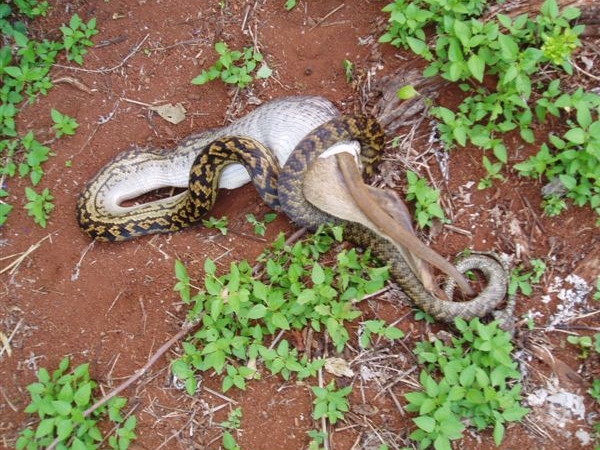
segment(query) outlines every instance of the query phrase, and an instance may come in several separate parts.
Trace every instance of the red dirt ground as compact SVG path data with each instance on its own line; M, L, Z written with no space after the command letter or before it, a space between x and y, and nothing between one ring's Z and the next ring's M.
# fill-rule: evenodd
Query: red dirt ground
M380 11L386 2L371 0L345 0L299 1L298 7L287 13L281 1L151 0L69 1L55 0L49 17L32 25L38 35L57 38L57 27L75 12L86 20L96 16L100 33L93 38L97 46L86 56L84 69L54 68L52 78L71 77L90 89L88 93L71 83L61 83L20 114L19 130L34 130L42 141L51 139L51 107L76 118L80 126L75 136L50 142L54 155L47 164L42 187L51 187L56 206L46 229L41 229L17 206L1 232L0 250L3 257L21 253L42 240L39 248L29 254L15 272L0 275L0 329L7 337L15 330L11 343L12 355L1 355L0 446L11 448L19 431L29 422L23 411L29 400L25 387L34 381L37 367L55 368L66 354L77 364L90 361L92 376L108 391L145 364L147 357L179 330L186 311L174 291L174 260L182 259L195 279L200 279L205 258L217 259L224 270L233 261L255 258L279 232L294 229L284 216L270 224L264 241L254 235L244 216L249 212L261 217L268 209L250 186L221 194L212 215L229 217L229 235L202 228L120 244L94 243L79 231L74 212L76 199L85 182L116 154L132 145L172 147L189 133L221 125L232 102L229 88L218 82L194 87L189 81L215 60L214 42L225 41L234 49L257 42L276 76L253 84L252 89L233 100L236 116L253 108L246 99L256 97L263 101L292 94L316 94L328 97L342 110L353 111L358 95L346 80L341 61L346 59L365 69L378 64L389 74L403 62L390 47L367 44L369 36L376 39L386 18ZM507 173L507 181L482 192L466 184L484 176L479 150L458 150L450 153L450 180L444 186L434 160L429 163L435 180L443 189L444 203L453 226L467 233L442 228L431 245L450 259L464 248L502 251L513 255L518 242L522 261L541 257L550 268L531 298L519 298L517 317L534 310L539 312L533 332L520 323L517 344L526 350L522 356L527 388L547 387L554 376L550 367L532 355L532 345L541 345L589 381L598 375L598 364L578 360L572 347L565 343L565 332L545 328L558 304L555 293L549 303L541 302L554 278L576 273L593 286L598 273L600 236L591 210L572 207L558 218L546 218L539 207L541 184ZM169 364L179 350L175 347L134 387L125 392L139 420L135 449L217 449L221 445L219 424L233 405L205 390L192 399L170 384ZM242 449L305 449L309 443L306 432L321 425L312 421L310 383L287 383L277 377L267 376L261 381L251 382L246 392L231 390L227 396L244 410L238 442ZM333 450L369 448L364 442L373 427L407 437L414 425L388 394L375 397L381 387L355 380L351 415L331 432ZM592 431L585 420L568 419L564 430L545 420L546 415L533 415L522 424L509 425L502 448L566 449L582 446L571 434L578 430ZM405 344L392 347L400 373L415 365L408 350L429 335L430 327L415 321L407 304L395 299L390 302L371 300L362 307L368 317L403 318L399 326L408 333ZM188 112L187 119L175 127L140 104L182 103ZM494 448L490 431L470 434L454 448ZM25 201L15 196L27 185L23 180L10 180L11 203L20 206ZM571 331L598 326L598 315L571 322ZM520 160L533 152L515 140L511 159ZM411 387L399 382L392 390L402 406L406 402L401 394ZM204 385L218 391L221 379L207 372ZM562 382L561 387L582 395L587 386ZM426 147L428 137L423 133L412 145ZM372 417L364 414L364 402L377 408ZM443 102L454 103L453 94L442 94ZM588 395L585 406L594 408ZM222 405L213 415L205 413ZM131 52L143 40L140 51Z

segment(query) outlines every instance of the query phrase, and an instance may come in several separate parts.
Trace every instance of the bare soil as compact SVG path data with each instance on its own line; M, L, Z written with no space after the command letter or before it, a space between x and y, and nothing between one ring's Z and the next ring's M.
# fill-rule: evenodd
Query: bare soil
M74 213L76 199L85 182L116 154L131 146L173 147L188 134L219 125L254 108L254 103L286 95L313 94L328 97L344 112L358 111L360 93L346 80L342 60L352 61L358 71L372 70L372 82L402 66L405 55L375 43L387 18L380 10L386 2L371 0L300 0L296 8L288 12L281 1L151 0L70 1L56 0L48 17L31 25L35 34L58 39L57 27L75 12L86 20L96 16L100 31L82 69L64 61L51 74L59 82L47 96L24 108L19 125L21 132L32 130L51 145L54 155L46 165L42 187L50 187L55 196L55 208L46 230L35 225L22 208L25 180L10 180L11 203L18 205L0 232L1 269L38 242L17 268L0 275L0 331L12 339L0 358L0 447L12 448L19 431L32 421L23 411L29 400L25 387L33 381L38 367L55 368L66 354L77 364L89 361L92 374L105 393L141 368L152 353L179 330L186 312L174 290L174 260L183 260L194 279L201 279L204 260L210 256L225 271L231 261L255 258L279 232L295 229L283 215L269 225L265 239L255 236L244 215L252 213L261 218L268 210L251 186L221 193L212 216L228 216L230 232L226 237L214 230L200 228L118 244L94 243L79 231ZM429 127L423 127L409 142L414 167L443 190L443 204L453 226L440 228L429 238L433 247L451 260L463 248L500 251L514 256L514 264L527 264L532 257L545 260L549 268L531 297L519 297L516 317L535 312L535 329L528 330L524 320L517 323L516 341L527 395L540 387L557 387L583 396L592 379L599 376L600 363L592 357L583 362L565 339L568 334L598 332L598 315L584 315L596 307L589 294L574 318L556 328L547 327L562 303L552 285L574 273L592 286L600 273L600 234L591 210L572 206L558 218L545 217L539 206L541 182L519 178L510 171L490 189L478 191L475 183L484 175L479 149L460 149L449 153L449 177L445 182L429 144ZM243 408L242 426L236 437L241 449L307 449L307 431L321 428L311 417L311 380L305 383L287 382L264 373L263 380L251 382L245 392L233 389L222 399L209 390L220 391L221 377L211 373L204 374L204 389L192 399L171 383L169 363L181 351L176 345L145 377L124 393L138 418L136 449L220 449L220 423L235 405ZM373 350L394 363L386 381L345 380L354 385L349 416L330 430L332 450L377 448L376 431L390 442L401 443L414 428L402 394L414 388L399 375L415 382L418 374L410 348L442 327L415 321L409 304L393 292L361 304L365 317L395 321L408 334L402 343ZM527 448L551 449L588 448L573 433L591 430L592 399L585 395L586 419L564 415L558 425L546 406L536 407L523 423L509 425L502 449ZM232 49L257 44L274 72L272 79L257 81L247 91L235 91L219 82L194 87L190 80L215 61L214 42L226 41ZM80 126L75 136L52 141L50 108L76 118ZM179 102L188 110L187 120L172 126L145 106ZM454 448L494 448L491 432L471 433ZM515 139L511 144L511 162L521 160L536 151ZM443 103L456 103L458 93L450 91L440 94ZM393 165L392 179L404 179L403 168ZM565 366L581 377L566 377ZM345 356L350 361L358 356L349 351Z

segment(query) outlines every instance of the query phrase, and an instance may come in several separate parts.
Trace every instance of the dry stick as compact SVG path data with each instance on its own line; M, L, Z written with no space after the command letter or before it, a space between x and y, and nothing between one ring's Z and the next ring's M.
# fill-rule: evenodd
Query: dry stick
M342 4L340 5L331 11L327 14L308 30L311 31L320 25L327 19L332 15L344 7L345 7L345 4Z
M195 418L195 411L193 411L190 418L180 429L175 432L174 432L159 445L155 450L159 450L167 445L170 440L178 436L183 432L185 428L193 422Z
M597 81L600 81L600 77L594 75L588 72L582 68L577 65L574 61L570 61L570 62L576 69L577 70L589 77Z
M120 68L132 57L136 54L144 43L148 38L150 34L146 34L144 38L140 41L126 57L117 65L107 69L88 69L76 67L61 65L56 63L54 66L66 69L91 73L106 73L111 72Z
M42 242L51 237L55 233L51 233L41 239L36 243L30 246L29 249L22 253L17 259L7 266L0 270L0 274L1 274L9 270L11 275L15 273L19 266L27 256L31 254L34 251L41 246Z
M6 350L6 352L9 357L11 356L11 352L10 343L13 338L23 322L23 318L21 318L11 333L3 344L2 348L0 348L0 356L1 358L3 354Z
M76 264L73 270L70 278L72 282L78 280L82 263L83 260L86 255L90 249L92 249L96 241L92 241L85 249L82 253L79 260Z
M52 84L65 83L70 84L82 91L91 95L95 92L80 81L72 77L68 76L64 76L51 80Z
M155 364L161 356L165 354L174 344L185 336L200 324L200 317L197 322L189 323L185 326L174 336L159 348L148 360L145 365L134 374L94 404L83 413L84 418L89 416L100 407L129 387L140 378L149 370L151 366ZM59 438L56 438L45 450L53 450L59 442Z

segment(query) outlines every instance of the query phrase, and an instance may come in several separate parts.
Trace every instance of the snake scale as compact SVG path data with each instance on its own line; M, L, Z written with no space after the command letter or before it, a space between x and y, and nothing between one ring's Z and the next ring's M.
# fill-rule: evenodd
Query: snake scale
M505 269L493 258L475 254L463 261L461 271L473 268L482 270L488 285L475 299L463 302L444 301L428 292L397 250L392 239L358 223L347 222L320 210L306 200L303 194L303 176L312 160L328 148L342 141L358 141L361 146L361 159L365 166L365 174L370 175L384 145L384 132L374 119L362 117L340 117L336 108L327 100L320 97L288 97L269 102L228 126L191 135L173 151L132 149L124 152L107 164L85 187L77 203L77 215L81 229L96 240L121 241L148 234L173 231L192 225L213 207L218 187L233 188L252 180L264 201L273 208L280 209L299 225L314 228L324 222L345 223L345 238L363 247L370 247L377 256L390 266L391 275L413 302L438 320L451 321L456 317L469 318L489 314L505 297L507 280ZM150 191L169 186L188 188L185 192L160 200L128 207L121 206L122 202ZM272 149L276 156L269 156Z

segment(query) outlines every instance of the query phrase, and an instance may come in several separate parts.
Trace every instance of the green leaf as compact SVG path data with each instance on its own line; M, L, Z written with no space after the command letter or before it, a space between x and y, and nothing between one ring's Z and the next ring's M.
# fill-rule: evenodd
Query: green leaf
M404 337L404 332L400 329L393 326L388 326L390 327L387 327L384 333L385 337L391 340L393 340L400 339Z
M285 330L289 330L290 329L290 325L288 321L284 315L280 312L275 312L271 318L271 321L277 328Z
M325 280L325 274L323 268L317 263L316 262L313 266L312 270L311 279L314 284L317 285L323 284Z
M55 400L51 402L55 410L59 415L66 416L70 414L72 408L70 403L65 401Z
M562 183L568 190L574 190L577 184L577 181L573 176L565 174L561 174L560 173L559 178Z
M313 289L303 289L305 290L301 291L297 298L297 302L302 305L309 303L312 303L317 298Z
M564 138L568 141L569 141L575 144L581 144L585 143L586 135L583 129L579 128L573 128L571 129L565 133Z
M189 277L186 266L179 260L175 260L175 271L176 277L178 280L185 281L189 281Z
M256 77L261 79L265 79L270 77L272 74L272 69L270 69L266 63L263 63L256 73Z
M513 37L509 35L503 34L498 35L498 41L500 48L501 54L503 59L507 61L512 61L516 60L519 53L519 48Z
M47 418L41 420L37 428L35 433L35 437L39 439L45 436L52 435L54 431L55 425L55 418Z
M446 436L440 435L434 440L434 446L435 450L451 450L452 448L450 444L450 441Z
M264 318L266 316L267 310L266 306L265 306L261 304L256 304L258 305L255 305L249 310L247 315L249 319L255 320Z
M61 441L65 440L70 437L73 431L74 427L72 420L68 419L63 419L58 421L57 426L57 436Z
M472 75L477 81L482 82L483 80L485 69L485 63L483 59L476 55L472 55L467 62L467 65Z
M53 108L51 110L51 116L52 120L56 123L59 123L63 121L65 116L57 110Z
M76 404L81 407L89 405L92 391L91 383L87 383L79 387L75 393L73 399Z
M434 431L436 424L436 420L433 418L429 416L419 416L421 417L414 418L413 421L418 427L428 433L430 433Z
M455 140L456 140L458 144L464 147L466 144L467 135L467 131L465 127L459 126L458 126L453 129L453 136Z
M209 258L208 257L205 261L204 266L205 275L214 275L216 271L216 266L214 262Z
M232 434L228 431L225 430L223 433L223 448L226 450L232 450L238 448L237 443L234 438Z
M493 432L493 436L494 440L496 446L500 446L504 436L505 430L504 424L500 421L496 421Z
M520 131L521 138L526 142L532 144L535 142L535 137L532 129L530 128L521 128Z
M407 42L411 50L416 54L420 56L425 56L428 52L429 51L427 45L423 40L412 37L408 36L410 37L407 37Z
M411 85L405 85L398 90L397 95L399 99L404 100L408 100L413 98L419 95L418 91Z
M228 50L228 45L223 42L217 42L214 47L216 51L219 55L224 55Z
M78 438L76 436L73 440L73 441L69 450L89 450L89 447L83 442Z

